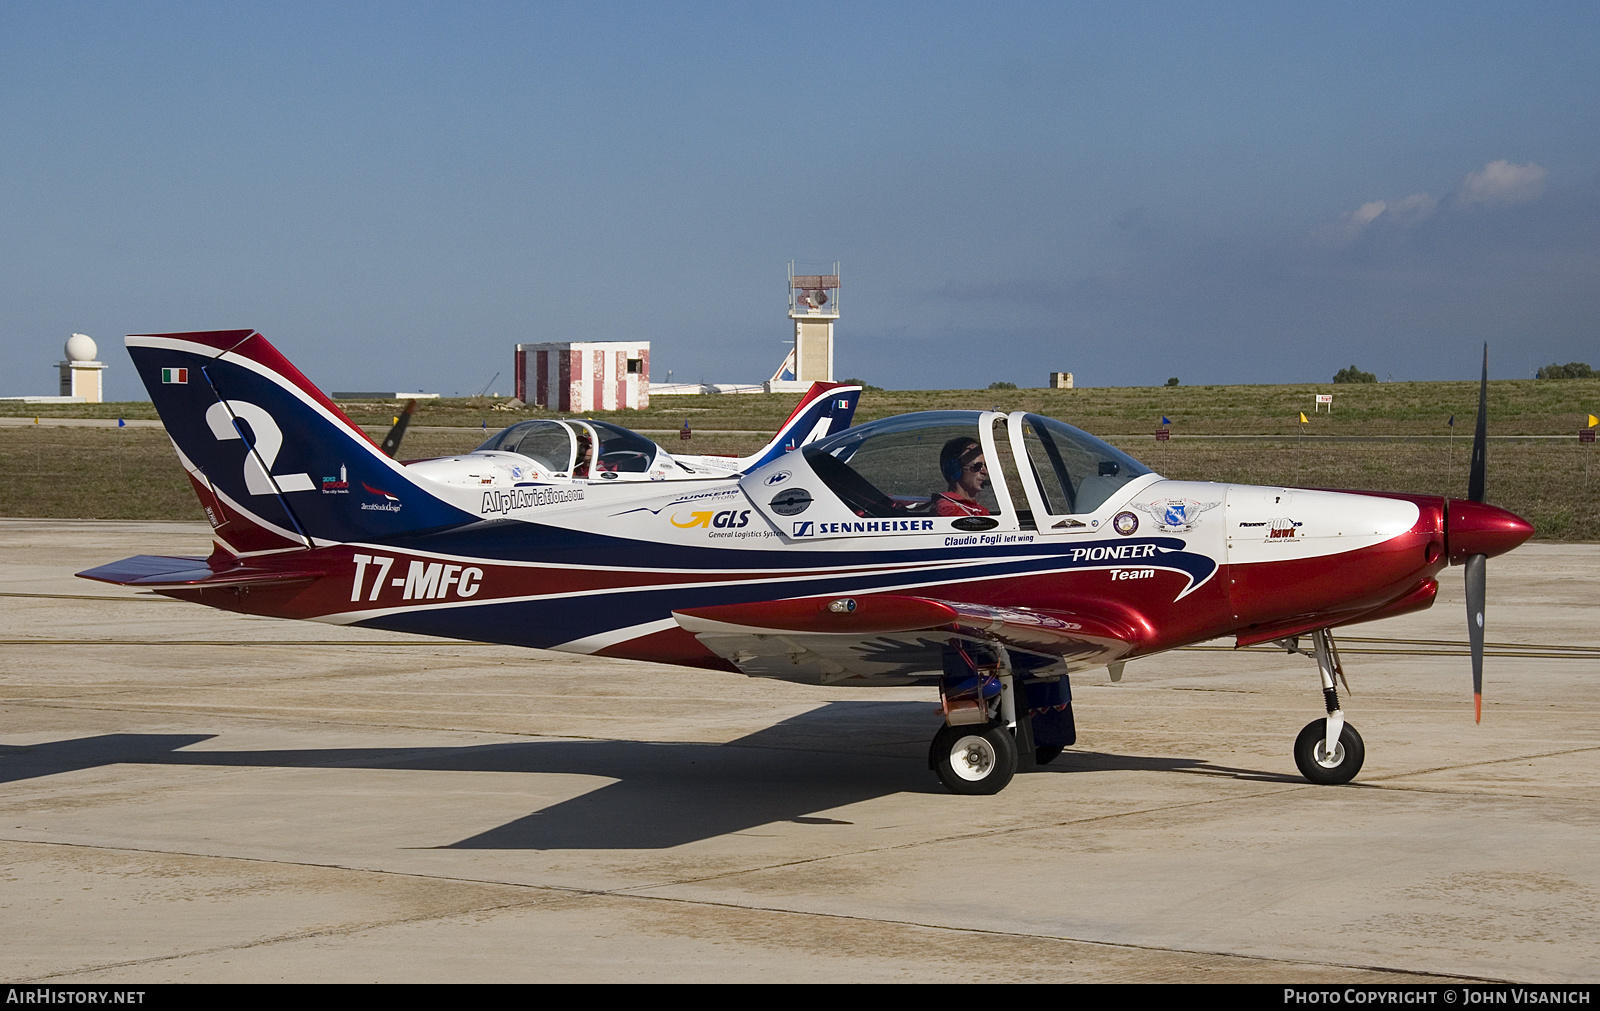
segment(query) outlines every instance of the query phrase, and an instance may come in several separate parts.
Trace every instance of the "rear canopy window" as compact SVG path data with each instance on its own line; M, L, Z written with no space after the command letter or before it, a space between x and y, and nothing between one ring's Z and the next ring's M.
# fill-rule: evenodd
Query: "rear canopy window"
M647 438L622 427L604 422L589 421L599 435L600 447L595 469L599 472L642 473L648 470L658 451L657 445Z

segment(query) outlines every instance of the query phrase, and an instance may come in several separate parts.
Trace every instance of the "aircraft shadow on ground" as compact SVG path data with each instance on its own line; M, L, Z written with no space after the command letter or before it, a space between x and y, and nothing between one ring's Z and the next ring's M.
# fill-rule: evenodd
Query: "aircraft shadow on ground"
M834 702L726 744L644 742L621 740L544 740L461 747L182 751L216 734L116 734L27 746L0 746L0 784L117 764L328 769L366 769L583 775L609 778L615 782L440 848L479 849L659 849L748 830L775 822L838 823L815 813L898 793L941 793L941 788L922 760L880 752L884 742L932 738L928 704L901 702ZM1213 768L1202 761L1069 751L1039 772L1169 771L1292 781L1260 771Z

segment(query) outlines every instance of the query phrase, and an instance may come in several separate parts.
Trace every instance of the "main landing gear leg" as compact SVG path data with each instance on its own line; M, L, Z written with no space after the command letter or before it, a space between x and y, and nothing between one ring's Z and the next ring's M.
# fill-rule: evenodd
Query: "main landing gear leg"
M979 697L977 706L973 707L968 700L942 697L947 723L936 735L930 747L929 764L946 788L954 793L968 795L993 795L1009 784L1019 766L1019 749L1025 744L1031 759L1033 746L1024 702L1021 721L1018 716L1017 688L1008 657L1003 648L998 650L1000 693L990 700Z
M1302 729L1295 742L1294 753L1297 766L1309 781L1324 785L1337 785L1350 782L1360 770L1364 760L1364 743L1355 728L1347 724L1338 698L1337 684L1344 676L1338 652L1328 629L1319 629L1312 633L1313 651L1319 670L1327 715L1325 719L1314 721Z

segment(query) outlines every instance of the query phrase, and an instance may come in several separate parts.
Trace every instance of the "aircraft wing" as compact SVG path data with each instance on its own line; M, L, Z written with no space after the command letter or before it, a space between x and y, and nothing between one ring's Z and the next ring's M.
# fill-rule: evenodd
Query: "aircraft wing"
M1048 676L1111 663L1132 649L1139 637L1132 624L1092 614L974 604L898 595L812 597L687 609L673 612L674 619L708 648L749 675L815 684L849 681L866 684L906 684L936 682L952 646L965 650L980 664L1005 648L1016 671Z

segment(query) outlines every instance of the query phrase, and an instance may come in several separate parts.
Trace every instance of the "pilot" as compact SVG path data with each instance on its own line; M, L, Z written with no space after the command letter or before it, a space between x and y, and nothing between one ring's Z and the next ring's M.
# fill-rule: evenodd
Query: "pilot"
M933 513L943 516L989 516L989 510L977 501L977 496L989 483L987 466L980 443L972 437L958 437L948 441L941 450L939 461L941 473L948 485L947 490L933 496Z

